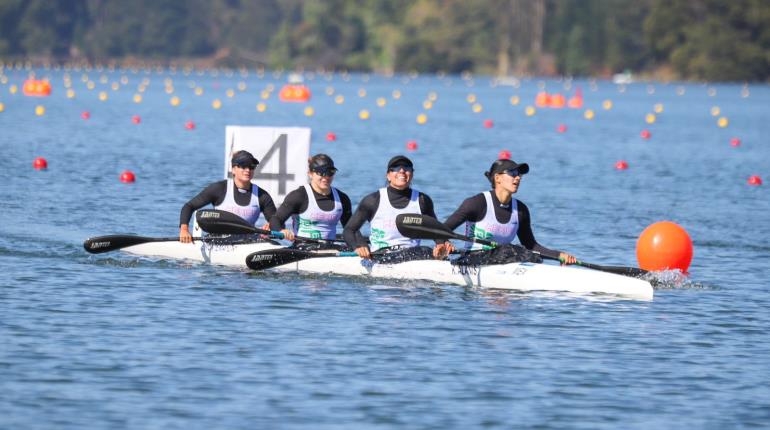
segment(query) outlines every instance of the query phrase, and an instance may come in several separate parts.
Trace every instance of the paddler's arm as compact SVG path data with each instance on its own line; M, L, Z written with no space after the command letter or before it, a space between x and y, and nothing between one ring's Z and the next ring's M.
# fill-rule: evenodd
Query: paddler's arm
M486 201L483 194L478 194L469 198L465 199L458 209L453 214L448 217L444 223L449 229L453 231L465 222L476 222L484 218L486 211ZM441 258L447 254L455 250L454 245L448 241L444 244L437 244L433 253L435 258Z
M261 228L267 231L270 227L268 222L276 213L276 208L272 198L267 191L259 187L259 199L258 199L260 210L266 221L266 222Z
M573 255L559 250L552 250L541 245L535 240L532 230L530 213L528 208L523 202L518 201L517 207L518 211L519 226L517 235L521 244L526 248L537 252L543 255L551 258L558 259L564 264L574 264L578 261Z
M181 243L191 243L192 239L189 230L189 222L193 212L210 204L215 205L221 204L225 197L227 181L223 180L211 184L185 204L182 208L180 214L180 225L179 238Z
M344 228L349 221L352 215L352 204L350 199L348 195L338 190L338 192L343 211L341 217L340 222Z
M362 199L357 208L344 227L343 234L346 243L362 258L371 259L371 254L367 242L359 231L365 222L369 222L374 216L379 205L379 191L368 195Z
M426 194L420 192L419 195L418 200L420 207L421 212L423 215L427 215L434 218L438 218L436 216L432 199ZM443 244L447 242L446 240L439 239L434 241L437 244Z
M285 223L292 215L304 212L307 208L309 203L307 197L304 187L299 187L288 194L274 215L269 220L270 230L275 231L281 231L284 235L285 239L290 240L294 240L294 232L286 228Z

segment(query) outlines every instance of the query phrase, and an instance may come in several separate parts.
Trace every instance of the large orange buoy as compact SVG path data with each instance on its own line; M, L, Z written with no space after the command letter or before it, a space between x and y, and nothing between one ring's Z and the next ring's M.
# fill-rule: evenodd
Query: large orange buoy
M27 79L23 85L23 93L25 96L42 97L49 96L51 93L51 86L49 82L45 80Z
M280 89L279 95L279 99L283 102L306 102L310 99L311 95L309 88L304 85L287 84Z
M535 101L535 105L538 107L548 107L550 104L550 95L546 92L539 92L536 96Z
M678 224L668 221L661 221L648 226L641 234L637 241L637 259L640 267L646 270L655 271L674 269L678 269L684 273L689 267L692 259L693 251L692 242L687 232Z

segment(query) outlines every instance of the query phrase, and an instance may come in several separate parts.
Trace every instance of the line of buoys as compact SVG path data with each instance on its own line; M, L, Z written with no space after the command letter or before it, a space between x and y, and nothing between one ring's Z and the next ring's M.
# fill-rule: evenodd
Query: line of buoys
M48 168L48 164L46 159L42 157L36 157L33 161L33 168L36 170L45 170Z
M120 182L127 183L131 183L135 182L136 178L134 173L132 171L128 170L124 170L121 174L119 178Z
M45 97L51 95L51 87L50 83L46 80L27 79L24 83L22 89L24 95L34 97Z

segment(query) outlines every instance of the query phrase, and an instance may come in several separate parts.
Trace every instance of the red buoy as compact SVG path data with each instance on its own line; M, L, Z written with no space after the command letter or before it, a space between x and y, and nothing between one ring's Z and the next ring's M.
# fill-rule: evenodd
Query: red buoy
M138 115L133 115L131 118L132 123L135 124L140 124L141 122L141 117Z
M36 157L33 161L33 168L37 170L43 170L47 169L48 165L46 159L42 157Z
M326 135L326 140L329 141L336 141L337 139L337 138L336 134L332 132L328 132Z
M86 120L90 119L91 115L89 111L83 111L81 114L81 118L84 120Z
M192 121L190 120L185 123L185 128L189 130L193 130L196 128L196 124Z
M498 159L510 159L511 157L511 152L507 150L501 150L498 154Z
M559 124L557 128L557 132L560 133L565 133L567 130L567 126L564 124Z
M641 131L640 135L643 139L647 139L651 138L651 133L649 130L645 129Z
M618 170L624 170L628 169L628 163L624 160L620 160L615 163L615 169Z
M737 147L741 145L741 141L739 138L735 137L730 140L730 145L733 147Z
M693 251L692 242L688 234L681 226L669 221L661 221L648 226L640 235L637 242L637 257L640 267L646 270L655 271L674 269L679 269L684 273L688 269L692 259Z
M483 124L484 128L491 128L494 126L494 122L490 119L487 119L483 121Z
M121 173L120 177L120 181L124 183L131 183L135 182L135 175L132 171L128 170L126 170Z
M757 175L753 175L748 178L747 183L750 185L755 186L759 186L763 184L761 177Z
M418 149L418 145L416 141L412 140L411 140L407 142L406 147L407 150L412 152L417 150Z

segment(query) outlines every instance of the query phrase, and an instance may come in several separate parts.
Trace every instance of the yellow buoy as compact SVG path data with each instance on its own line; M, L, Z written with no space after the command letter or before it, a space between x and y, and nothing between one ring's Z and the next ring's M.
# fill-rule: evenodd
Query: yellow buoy
M510 97L510 101L509 99L511 105L518 105L520 102L520 97L518 96L514 96Z
M420 125L422 125L426 123L428 119L427 115L423 113L419 113L416 118L416 122Z
M212 102L212 108L216 109L220 109L222 105L222 102L218 99L214 99Z
M330 96L334 95L335 91L333 87L329 86L328 85L325 89L325 94L329 96Z
M357 92L358 96L362 98L365 97L366 97L367 93L365 89L363 88L359 88Z
M613 106L613 102L611 100L607 99L602 102L602 106L604 110L611 110Z
M265 111L267 107L265 103L259 102L256 106L257 111L260 112L265 112Z
M3 112L5 110L5 106L4 104L0 102L0 112Z
M37 105L35 109L35 114L38 116L43 116L45 113L45 107L41 105Z
M471 104L475 103L477 99L475 94L471 93L467 95L466 100L469 104Z
M235 93L233 89L228 89L226 92L227 97L231 98L234 97Z
M475 113L479 113L483 111L483 108L481 104L480 103L476 103L472 105L472 111Z
M9 87L9 90L10 94L16 94L18 90L17 86L14 84Z
M536 109L532 106L528 106L525 108L525 112L526 116L531 116L535 115L536 111Z
M711 115L714 116L718 116L721 112L720 108L717 106L713 106L710 110Z
M310 106L308 106L304 108L304 112L303 110L305 116L310 117L314 115L314 108Z
M425 110L429 110L432 108L433 104L430 100L425 100L422 105Z
M74 98L75 96L75 92L74 90L70 88L71 89L67 89L66 93L66 97L69 98Z
M591 120L594 118L595 114L593 110L591 109L587 109L584 113L584 118L587 120Z
M134 93L133 99L134 103L136 103L138 104L142 102L142 95L138 93L136 93L135 95Z
M194 94L197 96L201 96L204 92L203 88L201 87L196 87L194 91Z
M724 128L728 126L729 122L727 118L723 116L718 119L717 124L720 128Z
M261 99L266 100L270 97L271 91L267 90L263 90L260 94Z
M664 109L663 104L659 103L658 103L654 105L654 109L653 109L655 113L662 113Z
M360 111L358 116L361 120L365 120L369 119L370 115L369 111L365 109L364 109Z
M652 113L648 113L645 117L645 121L649 124L651 124L655 123L656 119L656 115Z
M381 97L376 99L376 103L378 107L382 107L386 106L387 102L387 101L385 98Z
M105 101L108 99L108 95L105 91L101 91L98 96L99 100L101 101Z
M395 99L400 99L401 95L401 91L399 90L393 90L392 94L392 98Z
M87 89L89 90L93 90L95 87L95 83L92 81L88 81L86 84Z
M336 104L343 104L345 99L344 96L340 95L336 95L338 96L335 96L334 100Z
M181 101L180 101L179 97L175 96L173 96L170 100L170 104L175 107L179 105Z

